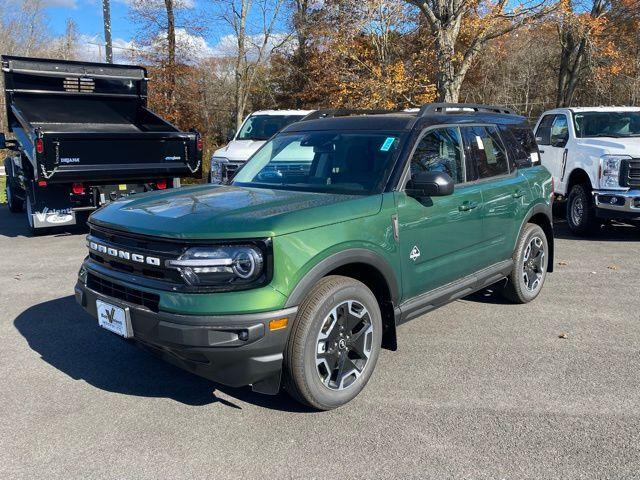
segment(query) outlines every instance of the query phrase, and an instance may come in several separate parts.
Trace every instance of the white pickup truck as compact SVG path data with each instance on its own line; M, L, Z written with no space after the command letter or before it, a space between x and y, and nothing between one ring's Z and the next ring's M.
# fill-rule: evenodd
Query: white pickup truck
M596 229L607 219L614 219L640 223L640 107L581 107L577 108L561 108L545 112L537 122L535 134L541 156L542 163L553 175L555 196L567 199L567 223L574 233L585 234Z

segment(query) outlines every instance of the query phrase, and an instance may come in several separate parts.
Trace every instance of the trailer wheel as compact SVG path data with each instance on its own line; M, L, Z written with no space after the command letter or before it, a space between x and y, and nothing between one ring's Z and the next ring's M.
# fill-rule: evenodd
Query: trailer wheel
M10 159L6 159L4 163L6 176L6 182L5 189L7 202L9 209L12 213L17 213L22 212L23 208L23 200L15 195L16 189L15 182L13 178L13 172L11 163Z

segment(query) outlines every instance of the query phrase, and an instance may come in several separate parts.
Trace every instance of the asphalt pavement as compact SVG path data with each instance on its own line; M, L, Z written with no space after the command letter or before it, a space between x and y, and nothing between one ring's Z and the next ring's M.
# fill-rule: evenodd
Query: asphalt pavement
M0 479L142 479L179 478L306 479L396 478L407 479L533 479L640 478L640 229L614 225L590 240L572 238L563 224L556 225L558 235L555 268L538 299L529 305L509 305L488 291L460 300L400 327L398 352L383 351L368 387L351 404L324 414L303 409L285 395L263 396L244 389L222 387L168 365L103 329L74 302L73 291L76 273L86 251L83 231L59 232L46 236L30 237L22 215L11 215L3 204L0 209Z

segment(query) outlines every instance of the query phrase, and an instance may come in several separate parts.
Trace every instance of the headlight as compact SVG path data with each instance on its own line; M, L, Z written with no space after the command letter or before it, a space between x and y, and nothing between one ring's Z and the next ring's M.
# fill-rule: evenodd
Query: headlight
M624 155L605 155L600 158L599 181L600 188L607 189L618 189L625 188L620 186L620 169L623 160L630 159L631 157Z
M222 164L228 163L228 159L223 157L213 157L211 163L211 168L210 183L221 184L223 179L222 176Z
M195 287L211 287L216 286L241 287L260 282L264 277L264 268L265 260L263 251L258 247L249 245L229 246L195 247L190 248L177 259L166 261L166 267L177 269L184 280L189 285Z

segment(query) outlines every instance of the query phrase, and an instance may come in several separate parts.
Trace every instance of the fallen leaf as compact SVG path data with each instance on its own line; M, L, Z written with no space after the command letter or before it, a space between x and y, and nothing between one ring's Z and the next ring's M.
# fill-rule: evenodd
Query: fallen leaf
M567 266L568 264L568 263L564 261L562 261L558 262L558 265L561 266Z
M568 337L566 333L562 333L558 335L558 338L563 339L567 339Z
M613 270L618 270L618 267L615 265L611 265L607 267L608 269Z
M598 272L595 271L593 271L589 273L593 274L596 274Z

